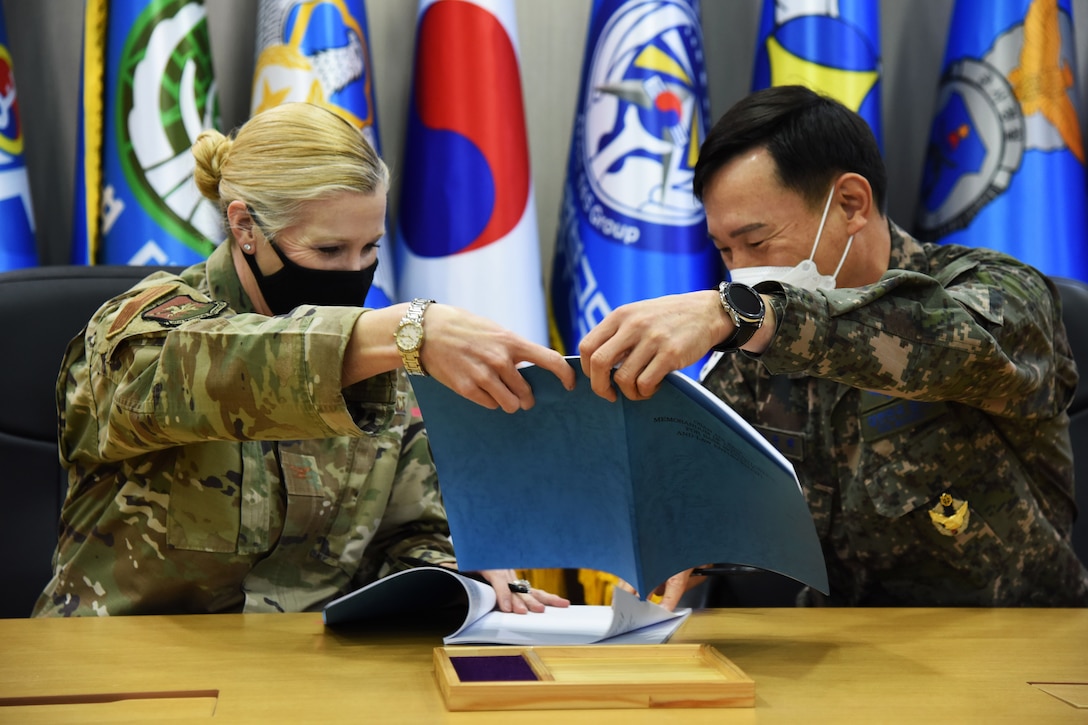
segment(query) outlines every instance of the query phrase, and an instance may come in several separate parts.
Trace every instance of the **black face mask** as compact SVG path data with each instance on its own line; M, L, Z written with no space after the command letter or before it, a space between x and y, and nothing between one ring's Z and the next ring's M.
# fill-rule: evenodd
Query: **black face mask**
M293 262L284 255L269 237L268 242L285 267L266 277L260 270L254 255L244 254L269 308L274 315L285 314L303 304L363 307L375 274L377 262L360 271L322 270L303 267Z
M264 234L276 256L283 262L283 269L265 277L257 263L257 255L244 255L249 266L273 315L283 315L301 305L331 305L339 307L362 307L367 301L367 296L374 281L374 272L378 267L378 259L369 267L356 272L302 267L286 257L268 234ZM250 216L260 230L260 222L253 207L247 207Z

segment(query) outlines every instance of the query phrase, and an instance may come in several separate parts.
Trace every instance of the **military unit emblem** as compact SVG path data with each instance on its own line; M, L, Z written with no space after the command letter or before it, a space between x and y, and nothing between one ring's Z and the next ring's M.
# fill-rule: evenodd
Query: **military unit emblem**
M156 322L166 327L175 327L192 320L215 317L227 307L227 303L222 301L198 301L188 295L177 295L144 312L141 317L146 320Z
M997 70L984 61L968 58L953 64L943 79L938 102L939 111L930 140L923 184L923 196L928 202L918 214L920 234L932 240L967 226L983 207L1007 189L1013 175L1019 168L1024 151L1024 117L1008 80Z
M118 121L111 133L116 133L116 157L127 186L107 191L103 204L103 232L108 235L124 210L124 197L133 196L141 212L183 246L175 247L169 238L149 239L142 228L118 228L117 239L131 239L129 250L117 252L127 264L181 263L194 253L197 259L206 257L223 236L219 211L214 203L202 197L192 178L195 169L190 147L202 130L219 126L219 113L204 6L191 0L166 0L149 4L133 23L120 54L115 106Z
M967 527L970 517L970 512L967 501L953 498L951 494L945 492L939 499L937 503L929 512L930 517L937 531L943 535L952 536L959 534Z
M1032 2L1023 20L1010 26L983 52L974 51L949 65L943 76L924 169L922 198L916 221L919 238L937 240L968 227L976 228L973 221L989 208L997 207L996 199L1018 194L1014 180L1020 172L1040 163L1038 151L1050 155L1066 152L1083 165L1084 153L1072 94L1076 91L1069 68L1073 67L1071 28L1068 16L1053 2ZM999 218L991 229L1006 231ZM989 228L980 217L980 229Z
M342 0L282 0L275 3L262 4L258 18L257 59L254 77L251 115L286 102L307 102L322 105L337 113L362 130L368 141L376 148L375 119L367 33Z
M706 84L699 18L690 7L679 3L635 0L618 9L604 29L588 70L581 139L586 186L583 193L593 195L586 216L604 237L627 244L654 242L642 238L639 226L630 220L683 227L702 223L704 212L692 196L691 182L698 151L706 132L702 119L706 116L699 90ZM669 237L669 248L675 251L677 238Z

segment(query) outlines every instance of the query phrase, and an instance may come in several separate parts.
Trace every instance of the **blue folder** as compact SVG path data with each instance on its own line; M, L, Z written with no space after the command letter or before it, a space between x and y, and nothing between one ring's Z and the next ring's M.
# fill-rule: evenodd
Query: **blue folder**
M826 569L812 518L791 464L735 412L681 372L669 373L658 392L648 400L609 402L593 393L575 358L570 358L579 374L575 390L567 392L551 372L531 366L520 370L533 389L536 403L532 409L511 414L478 406L430 378L411 379L428 432L460 569L469 570L504 568L585 568L608 572L632 584L644 598L674 573L705 564L739 564L776 572L828 593Z

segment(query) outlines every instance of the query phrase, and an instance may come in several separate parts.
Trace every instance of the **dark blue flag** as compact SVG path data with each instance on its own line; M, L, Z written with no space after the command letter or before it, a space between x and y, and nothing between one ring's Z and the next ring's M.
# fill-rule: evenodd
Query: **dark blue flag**
M1088 241L1086 235L1084 150L1079 126L1075 71L1073 18L1068 0L959 0L955 5L937 103L931 130L915 231L923 239L991 248L1006 252L1048 274L1088 280Z
M563 352L576 353L579 342L608 312L625 303L665 295L714 288L724 273L718 255L707 235L703 210L692 194L693 169L710 120L698 0L595 0L592 8L558 232L551 292L553 344ZM697 377L699 363L684 371Z

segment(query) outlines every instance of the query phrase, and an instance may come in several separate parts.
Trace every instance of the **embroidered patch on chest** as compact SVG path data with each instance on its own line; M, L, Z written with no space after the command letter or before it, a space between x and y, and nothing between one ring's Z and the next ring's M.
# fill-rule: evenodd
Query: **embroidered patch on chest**
M177 295L144 312L141 316L145 320L157 322L163 326L175 327L192 320L214 317L218 315L227 307L227 303L223 301L198 301L187 295Z

